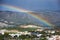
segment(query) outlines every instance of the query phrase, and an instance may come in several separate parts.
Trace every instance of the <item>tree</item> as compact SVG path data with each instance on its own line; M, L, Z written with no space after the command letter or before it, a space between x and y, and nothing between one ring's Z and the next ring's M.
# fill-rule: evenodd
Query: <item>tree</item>
M10 33L5 32L3 36L5 37L3 38L9 38L12 37L8 34Z
M4 37L1 33L0 36L0 40L4 40Z
M40 40L47 40L46 35L41 35L41 36Z
M19 36L20 39L25 39L27 37L24 35Z

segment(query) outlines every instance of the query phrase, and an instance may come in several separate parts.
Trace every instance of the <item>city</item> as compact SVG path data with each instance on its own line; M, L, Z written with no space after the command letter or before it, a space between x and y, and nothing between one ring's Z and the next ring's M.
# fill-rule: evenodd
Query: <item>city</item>
M14 29L14 30L12 29L12 30L2 29L0 30L0 40L57 40L57 39L60 40L60 31L59 30L55 30L55 29L47 29L48 28L38 27L38 28L36 28L35 30L31 30L31 31L30 30L29 31L26 28L30 29L28 27L33 28L34 26L33 25L29 25L29 26L28 25L23 27L23 29L22 30L25 29L24 31L19 31L19 30ZM28 26L28 27L27 26ZM32 26L32 27L31 26ZM36 27L36 26L35 27Z

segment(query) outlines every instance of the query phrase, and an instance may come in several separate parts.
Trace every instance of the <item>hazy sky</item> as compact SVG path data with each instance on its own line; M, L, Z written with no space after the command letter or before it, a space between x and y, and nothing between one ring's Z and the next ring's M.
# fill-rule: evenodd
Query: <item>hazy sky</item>
M36 11L43 10L59 10L60 9L59 5L58 0L2 0L3 5L4 4L7 4L17 6L25 9L32 10L36 10L34 11L38 10Z

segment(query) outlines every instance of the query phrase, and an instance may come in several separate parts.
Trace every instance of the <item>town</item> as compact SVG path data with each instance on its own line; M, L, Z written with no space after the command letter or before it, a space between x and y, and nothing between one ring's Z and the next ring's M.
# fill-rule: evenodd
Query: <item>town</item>
M27 31L19 31L20 30L12 29L12 30L7 30L7 29L0 29L0 40L60 40L60 31L59 30L54 30L54 29L43 29L43 27L38 27L36 30L29 31L27 30ZM25 29L25 28L28 28L30 26L31 29L33 25L28 25L23 27ZM35 27L36 28L36 26ZM22 27L22 26L21 27Z

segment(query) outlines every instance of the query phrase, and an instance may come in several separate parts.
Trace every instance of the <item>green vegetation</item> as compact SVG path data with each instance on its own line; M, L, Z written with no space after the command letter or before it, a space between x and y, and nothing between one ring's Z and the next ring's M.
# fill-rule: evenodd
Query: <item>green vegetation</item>
M26 28L14 27L7 27L9 28L4 28L2 29L13 30L24 31L35 31L37 29L35 28Z
M0 40L3 40L4 36L5 35L0 34Z

